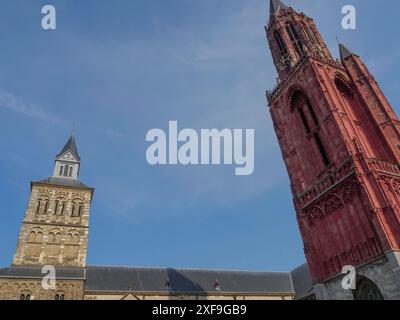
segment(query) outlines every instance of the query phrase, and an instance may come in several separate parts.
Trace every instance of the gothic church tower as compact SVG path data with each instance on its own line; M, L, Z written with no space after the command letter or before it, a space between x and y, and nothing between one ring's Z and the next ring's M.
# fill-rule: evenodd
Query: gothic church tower
M400 299L400 122L376 81L359 56L340 44L341 60L334 60L329 50L312 19L277 0L270 0L270 17L266 32L274 63L279 75L277 87L267 93L273 123L290 179L293 198L305 253L312 276L316 295L320 299ZM352 291L342 289L342 268L347 265L357 267L356 289Z

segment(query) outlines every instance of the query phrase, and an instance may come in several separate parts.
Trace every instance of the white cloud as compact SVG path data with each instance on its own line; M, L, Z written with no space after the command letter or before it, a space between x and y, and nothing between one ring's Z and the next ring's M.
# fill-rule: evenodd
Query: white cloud
M54 124L63 125L64 121L58 117L50 113L42 108L35 105L29 104L24 103L22 100L10 93L2 91L0 91L0 108L4 108L22 115L42 121Z

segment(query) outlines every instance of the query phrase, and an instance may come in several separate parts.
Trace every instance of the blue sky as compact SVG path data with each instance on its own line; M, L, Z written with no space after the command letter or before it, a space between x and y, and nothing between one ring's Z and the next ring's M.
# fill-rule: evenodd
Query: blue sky
M263 28L267 20L269 0L206 0L198 1L176 0L119 0L51 1L57 7L57 31L46 32L41 29L41 9L48 1L2 0L0 4L0 126L1 130L0 185L1 214L0 233L0 265L5 266L11 263L21 222L27 205L31 181L51 176L54 157L61 149L76 122L78 147L82 160L80 180L96 188L91 211L88 257L89 264L256 270L290 270L305 261L292 203L288 179L268 112L265 91L275 86L276 73L267 45ZM398 39L400 3L396 0L366 1L359 0L341 1L298 0L285 2L315 19L333 54L338 57L336 36L362 57L379 82L394 108L399 112L399 65L400 47ZM180 128L255 128L255 173L250 177L235 177L232 167L214 166L181 167L173 166L152 167L146 163L146 132L153 128L167 129L169 120L177 120ZM356 6L358 15L357 30L346 31L341 28L341 7L350 3Z

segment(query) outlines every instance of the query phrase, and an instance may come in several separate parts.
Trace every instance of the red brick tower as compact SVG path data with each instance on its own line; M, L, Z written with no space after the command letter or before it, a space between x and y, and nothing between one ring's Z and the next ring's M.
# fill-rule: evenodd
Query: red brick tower
M400 299L400 123L392 108L373 76L359 57L340 44L341 61L334 60L312 19L277 0L270 0L270 19L266 32L273 59L279 75L277 87L267 94L273 123L289 175L298 222L304 245L304 250L315 286L317 298L344 299L380 299ZM347 291L341 287L342 267L350 264L357 268L357 290Z

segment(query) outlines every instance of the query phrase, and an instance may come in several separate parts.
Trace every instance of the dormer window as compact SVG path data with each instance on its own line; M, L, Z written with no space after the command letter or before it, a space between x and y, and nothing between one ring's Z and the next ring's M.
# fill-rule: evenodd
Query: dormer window
M216 280L213 285L213 288L216 290L221 290L220 285L218 280Z
M63 170L64 166L60 166L60 168L59 175L62 176L63 172Z

